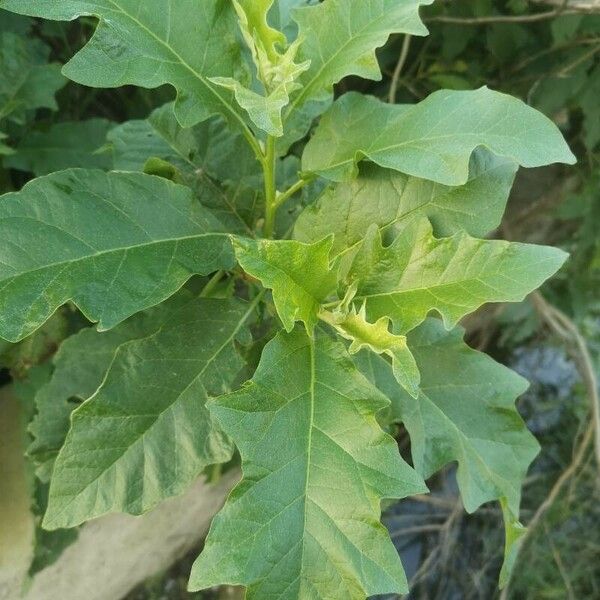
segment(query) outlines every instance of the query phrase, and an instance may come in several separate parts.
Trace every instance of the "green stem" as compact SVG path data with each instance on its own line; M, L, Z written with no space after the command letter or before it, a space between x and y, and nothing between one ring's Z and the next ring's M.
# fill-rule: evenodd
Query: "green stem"
M268 135L263 164L265 191L265 214L264 237L271 238L273 234L277 209L276 174L276 138Z
M299 180L286 191L278 195L275 202L275 208L277 209L287 201L291 197L305 187L309 183L315 178L311 176Z
M225 271L217 271L202 290L199 296L203 298L209 297L214 290L217 286L225 274Z

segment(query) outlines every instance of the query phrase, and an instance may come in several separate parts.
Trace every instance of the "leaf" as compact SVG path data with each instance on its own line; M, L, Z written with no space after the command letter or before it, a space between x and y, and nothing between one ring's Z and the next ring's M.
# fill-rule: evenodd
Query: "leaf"
M468 181L470 156L477 147L484 146L495 154L509 159L525 167L537 167L556 162L572 164L576 161L556 126L546 117L515 98L482 87L474 91L437 91L417 105L388 105L374 98L352 93L343 95L322 119L313 137L306 147L303 158L303 169L337 181L356 175L357 162L365 158L381 166L446 185L462 185Z
M399 336L390 332L390 319L386 316L382 317L375 323L369 323L366 319L364 304L358 313L354 307L348 311L331 312L322 310L319 315L323 321L328 322L343 337L352 342L349 349L350 354L355 354L364 348L379 355L388 355L392 361L392 369L396 379L413 397L418 398L419 392L420 374L414 358L407 344L406 336Z
M173 164L188 177L197 176L198 171L206 172L211 176L221 180L220 175L233 176L243 178L258 174L259 165L239 135L230 132L221 118L214 117L193 127L185 128L180 125L175 116L173 103L169 103L154 110L148 119L127 121L113 129L107 136L108 147L113 157L113 167L120 170L141 171L149 158L159 158ZM235 164L240 170L234 174L231 167ZM236 163L228 155L229 153L236 154Z
M173 110L173 103L169 103L155 110L147 120L135 120L126 122L113 129L108 135L108 147L112 155L114 168L118 170L143 171L148 164L149 159L158 158L171 164L179 170L185 183L194 188L202 203L213 211L226 226L228 231L253 236L252 227L257 217L259 206L255 189L262 185L262 171L254 155L240 134L233 133L221 118L216 117L190 128L183 128L176 119Z
M101 386L92 397L73 412L71 429L55 463L44 527L51 530L73 526L107 513L118 511L140 514L149 510L165 498L179 494L210 464L225 462L231 458L232 448L226 436L215 426L204 405L209 396L227 393L234 378L244 364L235 350L234 341L248 341L247 321L254 311L256 303L248 305L240 301L199 298L191 301L165 318L153 335L120 346Z
M4 161L5 167L31 172L37 176L45 175L57 171L75 167L107 169L110 167L110 157L96 152L103 146L107 134L114 124L104 119L91 119L87 121L57 123L45 131L33 131L26 133L16 148L16 154Z
M330 269L329 258L332 240L328 238L314 244L308 245L293 241L252 240L238 237L234 239L234 247L237 260L246 273L260 280L265 287L273 290L273 298L277 312L287 332L292 331L296 321L303 321L308 331L312 331L317 322L320 305L336 288L336 274Z
M49 381L38 390L35 396L35 404L37 412L29 427L29 431L33 439L27 450L28 455L36 465L36 474L44 483L49 481L56 456L63 445L69 429L71 414L78 404L92 396L100 386L120 346L127 342L149 336L156 332L173 310L185 301L189 301L189 296L180 292L171 299L155 308L136 314L110 331L101 333L91 328L86 328L71 336L63 342L53 359L54 370Z
M329 107L333 98L333 86L346 76L354 75L373 80L381 80L381 73L377 60L375 50L385 44L392 33L405 33L415 35L427 35L427 30L419 17L419 7L431 4L433 0L362 0L358 2L351 0L329 0L314 6L299 8L292 13L299 27L299 38L302 42L298 55L298 62L310 61L310 67L297 79L301 88L292 96L290 104L284 115L285 136L283 146L288 147L307 133L312 121Z
M358 246L364 238L370 226L375 224L387 232L411 219L427 216L433 224L436 234L444 236L451 235L461 230L475 236L484 236L499 225L514 178L517 167L513 162L496 158L488 152L478 149L472 156L468 183L459 187L449 187L365 163L361 168L359 177L328 188L314 204L308 206L297 220L294 231L294 238L305 243L314 242L334 232L335 237L332 252L334 256Z
M430 311L435 310L441 315L447 328L453 328L460 319L488 302L519 302L559 269L568 255L557 248L499 241L479 240L462 233L449 238L434 239L431 225L425 218L408 224L389 247L383 247L380 232L375 228L371 229L363 245L357 254L348 276L349 281L356 282L357 292L355 300L359 303L365 302L368 319L373 321L387 315L392 318L398 333L405 333L423 322Z
M25 123L26 111L40 108L57 109L57 105L54 97L56 92L63 87L66 81L60 73L60 65L47 63L50 50L45 44L36 38L26 37L8 31L0 33L0 119L9 117L13 121L17 123Z
M290 334L279 334L265 349L254 379L239 391L211 401L209 409L237 445L241 455L244 477L212 524L203 553L193 566L189 589L196 590L224 583L247 586L247 600L291 600L299 598L363 600L367 595L407 591L406 579L396 551L379 520L381 498L401 498L427 489L420 478L400 457L395 441L380 429L374 416L388 401L353 367L341 345L321 336L313 343L299 328Z
M264 93L260 93L232 78L216 77L211 78L211 82L233 91L237 102L248 114L253 123L260 129L270 135L279 137L283 135L282 109L289 104L289 94L300 86L295 82L301 73L308 69L311 61L306 61L300 64L294 62L300 43L299 39L280 53L279 47L286 48L286 38L282 33L270 27L267 21L267 14L274 0L233 0L243 38L250 51L257 73L257 77L263 88Z
M46 19L69 21L84 16L93 16L99 19L98 27L88 44L73 57L63 69L65 75L78 83L92 87L112 88L130 84L148 88L169 84L177 89L175 108L178 120L184 125L190 126L217 113L223 114L229 122L247 129L243 116L236 109L230 93L211 83L208 78L215 76L228 76L240 80L244 79L239 43L235 35L237 24L235 12L229 1L217 0L180 0L166 4L164 0L145 0L142 5L138 0L64 0L60 2L41 2L37 0L1 0L2 9Z
M437 319L429 319L421 327L408 334L408 341L421 371L421 393L417 402L395 383L389 363L375 355L360 354L364 374L375 374L375 382L392 400L392 420L403 423L410 435L412 457L415 468L426 479L454 460L458 463L457 480L465 508L470 514L484 503L494 500L502 502L507 531L506 563L503 578L509 570L523 530L518 521L521 488L529 466L540 448L514 407L515 399L527 389L527 381L486 355L470 349L462 340L464 331L460 328L448 333Z
M162 302L179 289L192 274L204 274L233 267L233 255L228 238L218 231L223 227L208 211L195 202L191 190L160 178L139 174L115 173L107 174L100 171L69 170L35 180L26 185L21 192L6 194L0 198L0 303L0 336L10 341L21 340L43 324L58 307L71 299L91 321L98 321L101 330L110 329L134 313Z

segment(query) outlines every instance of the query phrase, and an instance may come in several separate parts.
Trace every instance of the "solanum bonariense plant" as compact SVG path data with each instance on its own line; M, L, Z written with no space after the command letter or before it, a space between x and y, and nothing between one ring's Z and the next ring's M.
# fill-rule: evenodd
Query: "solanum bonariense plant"
M14 343L34 333L63 303L72 302L96 327L67 340L57 355L53 379L38 395L37 446L44 448L44 410L60 399L70 357L90 346L103 349L80 390L85 400L65 423L68 433L45 466L51 484L44 528L67 528L116 510L138 515L186 489L209 465L228 462L237 448L244 475L213 522L204 549L191 571L190 591L225 583L246 586L249 600L356 600L378 594L407 592L407 582L398 554L380 520L381 502L427 492L426 479L450 463L457 463L456 477L464 506L470 513L489 500L501 503L506 529L505 563L499 580L507 582L523 531L518 519L521 483L539 448L515 409L514 400L527 386L519 376L465 345L457 322L487 302L518 302L559 269L566 255L554 248L485 239L499 224L516 169L575 160L554 123L520 101L489 89L437 92L416 105L388 105L372 97L349 92L333 101L333 85L348 75L380 79L375 51L393 34L426 35L418 10L432 0L137 0L0 0L1 9L57 21L89 16L99 19L95 34L62 70L69 79L93 87L172 85L177 93L175 102L155 112L144 126L175 157L169 164L147 155L146 172L67 170L39 178L0 199L0 336ZM411 437L412 466L403 460L389 431L392 423L402 423ZM111 133L113 146L136 152L136 141L117 129ZM206 276L202 292L185 284L193 276Z

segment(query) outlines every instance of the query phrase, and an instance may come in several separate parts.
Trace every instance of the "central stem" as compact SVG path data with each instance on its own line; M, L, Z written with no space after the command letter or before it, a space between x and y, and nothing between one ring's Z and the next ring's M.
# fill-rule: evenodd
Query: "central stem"
M265 214L264 237L271 238L273 234L277 209L276 172L276 138L272 136L267 137L265 153L263 164L265 191Z

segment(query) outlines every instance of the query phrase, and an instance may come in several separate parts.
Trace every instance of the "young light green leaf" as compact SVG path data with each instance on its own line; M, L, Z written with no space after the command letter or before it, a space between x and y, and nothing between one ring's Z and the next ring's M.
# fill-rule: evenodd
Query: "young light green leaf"
M409 176L368 163L363 164L358 178L330 186L315 203L308 206L298 218L294 231L294 238L305 243L313 242L333 233L335 237L332 252L334 256L359 246L371 225L376 224L386 233L410 219L427 216L432 223L437 235L448 236L464 230L472 236L483 237L499 225L515 176L517 165L513 162L498 158L480 148L471 157L469 180L463 187L448 187L427 180Z
M299 62L310 61L310 68L297 79L301 87L293 96L284 118L286 134L282 145L286 148L306 134L313 119L329 107L333 98L333 85L348 75L356 75L364 78L378 80L381 76L375 50L385 44L392 33L405 33L415 35L426 35L427 31L419 16L419 7L430 4L434 0L362 0L358 2L351 0L328 0L313 6L299 8L292 13L299 26L299 38L302 42L298 56Z
M374 416L388 401L354 368L342 346L322 336L313 342L298 327L292 334L279 334L265 349L254 379L238 392L211 401L210 410L237 445L241 455L244 479L232 492L222 512L214 519L204 550L192 569L189 589L196 590L224 583L247 586L247 600L295 600L299 598L364 600L369 595L407 591L406 579L396 551L379 520L381 498L400 498L426 490L422 479L400 458L395 441L380 429ZM231 545L232 535L238 541Z
M390 316L398 332L405 333L423 322L429 312L435 310L442 316L447 327L453 328L460 319L488 302L519 302L559 269L567 258L567 254L556 248L543 246L476 239L462 232L450 238L435 239L429 220L421 218L407 225L390 246L383 246L380 232L375 227L370 230L351 267L347 280L357 284L356 302L365 302L368 319L373 321L385 316Z
M477 147L484 146L495 154L509 159L525 167L537 167L556 162L573 164L575 159L558 129L548 118L513 97L483 87L474 91L437 91L417 105L388 105L374 98L354 93L344 94L323 118L314 136L306 147L303 158L303 169L337 181L345 179L356 173L357 163L365 157L381 166L446 185L456 186L464 184L468 181L470 156Z
M390 319L386 316L382 317L375 323L369 323L366 319L364 304L358 312L353 306L349 311L331 312L322 309L319 314L320 318L332 326L343 337L352 342L349 349L350 354L355 354L364 348L379 355L384 354L391 358L393 372L396 379L413 397L417 398L419 394L420 373L414 358L407 344L406 336L400 336L393 334L390 330Z
M454 460L458 463L457 480L465 508L472 513L484 503L494 500L501 502L506 523L506 560L502 578L503 582L511 566L523 529L518 520L521 487L529 466L539 451L539 446L525 425L514 406L515 399L527 389L527 382L515 373L483 354L470 349L462 340L463 330L459 328L448 333L439 321L431 318L407 337L421 371L421 393L417 402L395 383L389 363L374 355L360 354L361 368L392 400L392 420L403 423L411 436L411 451L415 468L426 479Z
M56 64L48 64L48 58L51 50L37 38L29 38L10 32L2 32L0 36L0 119L8 117L19 124L25 121L26 111L41 108L56 109L55 93L65 85L66 81L60 72L60 66Z
M253 123L260 129L270 135L279 137L283 135L282 110L289 102L289 94L300 86L295 82L301 74L309 68L310 60L299 64L294 61L300 44L300 39L293 43L283 51L287 43L285 36L267 24L267 14L274 0L233 0L239 20L242 35L249 49L256 68L258 80L264 89L262 94L233 78L213 77L209 81L233 91L237 102L248 114Z
M208 78L215 76L233 77L239 81L246 78L242 65L239 44L235 34L237 23L236 15L231 3L220 0L180 0L167 4L162 0L146 0L142 3L137 0L63 0L59 2L32 0L0 0L0 6L9 11L48 19L69 21L82 16L93 16L99 19L98 28L88 44L65 65L63 72L67 77L83 85L112 88L129 84L152 88L165 84L173 85L178 93L175 109L180 123L190 126L217 113L223 114L230 123L246 128L245 120L235 107L231 93L211 83Z
M97 151L103 146L107 134L114 125L105 119L92 119L85 121L57 123L45 131L33 131L26 133L16 148L16 154L4 160L4 166L29 172L39 176L70 168L88 168L109 169L111 161L110 156Z
M329 256L332 242L331 237L311 245L304 244L294 241L252 240L238 237L233 240L237 260L246 273L260 280L264 286L272 290L274 303L285 329L289 332L293 329L296 321L302 321L310 333L317 323L320 304L336 289L336 273L331 269Z
M32 419L29 429L33 439L27 450L28 455L36 465L36 474L44 483L49 481L56 456L63 445L69 429L71 412L77 407L77 403L88 399L100 386L113 360L117 350L124 343L149 336L157 331L176 307L189 300L189 295L180 292L169 301L158 306L133 316L110 331L101 333L91 328L84 329L64 341L53 359L54 370L49 381L38 390L35 396L36 416Z
M158 304L173 294L192 274L204 274L233 267L233 254L229 238L220 232L222 226L210 212L199 205L188 188L149 175L80 170L69 170L34 180L18 192L4 195L0 201L0 336L12 342L24 338L44 323L59 306L71 299L90 320L100 322L100 329L109 329L138 311Z
M248 341L246 323L254 312L255 304L248 305L240 301L199 298L190 301L164 319L156 332L148 337L120 346L105 378L97 392L72 414L71 429L55 463L44 527L48 529L71 527L106 513L118 511L139 514L149 510L163 499L181 493L207 465L228 461L232 452L230 442L209 416L205 403L210 396L228 392L234 378L244 365L234 346L235 340Z

